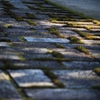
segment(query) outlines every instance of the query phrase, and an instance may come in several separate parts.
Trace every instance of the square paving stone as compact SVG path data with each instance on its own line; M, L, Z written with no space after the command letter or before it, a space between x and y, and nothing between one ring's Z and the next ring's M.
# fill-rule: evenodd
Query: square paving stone
M9 45L5 42L0 42L0 47L9 47Z
M47 67L45 68L56 69L62 69L61 65L55 61L40 61L36 60L38 61L12 61L12 64L16 66L20 66L20 68L44 68Z
M3 100L1 98L3 98L9 100L22 100L20 96L13 86L7 79L4 73L0 70L0 96L0 100Z
M100 44L100 40L81 40L82 42L89 45L96 44Z
M84 61L82 60L87 61L93 61L93 59L89 56L77 50L73 49L66 48L68 49L51 49L54 51L61 52L59 53L63 54L64 57L70 59L70 60L74 60L77 61L75 60L80 61Z
M6 59L10 60L8 59L13 60L19 60L21 59L17 56L13 54L0 54L0 59Z
M49 48L55 48L55 47L52 43L48 43L44 42L44 43L39 42L41 43L38 43L34 42L36 43L32 42L12 42L14 47L16 48L21 47L29 47L42 48L46 48L44 47Z
M100 85L100 77L95 74L97 73L95 73L91 70L86 70L88 71L82 70L53 70L55 71L51 71L57 76L58 76L58 78L66 87L67 88L91 88L92 86L96 86Z
M31 54L27 53L29 54L25 53L25 57L27 60L32 59L41 59L39 60L51 58L52 60L53 56L50 54Z
M33 47L30 47L26 48L17 48L19 49L16 48L17 51L19 51L27 53L39 53L37 54L42 53L47 53L48 51L48 49L44 48L33 48L35 47L31 48Z
M88 50L90 54L94 56L94 57L100 61L100 49L98 50Z
M100 94L99 96L100 92L100 91L94 90L83 89L81 90L76 90L70 89L72 90L66 89L25 89L25 91L27 95L28 96L37 100L99 100L100 98Z
M67 39L54 38L37 38L27 37L23 37L29 42L45 42L56 43L60 43L58 42L63 43L69 43L69 40Z
M73 61L71 62L61 62L65 65L63 66L66 66L67 69L80 69L87 70L96 68L98 66L99 68L100 64L99 62L87 62L77 61Z
M44 86L54 86L54 85L48 77L44 74L42 70L38 70L28 69L30 70L26 69L28 70L25 69L23 70L8 70L8 71L14 80L15 80L19 87L26 87L37 86L41 86L39 87Z

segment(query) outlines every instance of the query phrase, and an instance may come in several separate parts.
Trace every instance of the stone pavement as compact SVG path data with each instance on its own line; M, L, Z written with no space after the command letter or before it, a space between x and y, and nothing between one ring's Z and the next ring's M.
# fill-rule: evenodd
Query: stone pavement
M100 67L100 22L80 16L67 10L62 9L51 3L46 0L0 0L0 100L100 100L100 91L96 88L100 88L100 78L94 71L94 69Z

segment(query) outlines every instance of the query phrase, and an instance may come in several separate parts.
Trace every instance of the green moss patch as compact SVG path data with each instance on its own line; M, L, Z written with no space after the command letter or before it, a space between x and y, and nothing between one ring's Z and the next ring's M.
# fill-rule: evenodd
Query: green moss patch
M27 20L27 22L28 24L33 26L37 26L37 23L31 20Z
M98 75L100 76L100 68L95 68L93 71Z
M18 37L20 38L22 42L26 42L27 40L22 36Z
M64 58L64 56L60 53L56 51L52 51L54 52L51 52L52 56L58 58Z
M11 4L8 2L10 1L1 0L1 1L3 4L4 5L10 8L16 8Z
M85 32L77 31L79 30L73 30L76 32L81 36L85 38L85 39L89 39L92 40L97 38L93 35L93 34Z
M66 48L61 44L54 43L54 45L58 48Z
M65 38L65 37L61 35L59 31L54 27L52 26L51 28L47 28L47 29L50 33L55 35L59 38Z
M88 50L83 46L78 46L74 48L78 50L81 52L86 53L84 54L89 54Z
M93 20L93 23L99 25L100 25L100 21L96 20Z
M12 28L12 25L10 24L5 24L4 26L7 28Z
M58 80L56 75L49 70L43 70L43 71L45 74L46 75L53 81L51 82L55 82L53 83L60 88L64 88L65 87L63 83L62 83Z
M36 18L33 14L27 13L26 14L29 19L35 19Z
M74 36L71 36L67 39L70 39L71 43L75 43L82 44L84 43L78 38Z

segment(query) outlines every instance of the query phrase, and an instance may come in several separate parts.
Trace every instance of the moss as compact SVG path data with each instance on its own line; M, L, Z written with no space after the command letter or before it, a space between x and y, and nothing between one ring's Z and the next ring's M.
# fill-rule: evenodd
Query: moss
M52 73L49 69L47 69L43 70L44 73L48 76L50 77L48 78L55 79L58 77L56 75Z
M54 45L58 48L66 48L61 44L54 43Z
M56 23L57 21L57 19L53 18L49 18L49 21L53 23Z
M74 48L86 54L89 54L88 50L83 46L78 46Z
M30 30L34 33L35 32L36 34L36 30L34 28L30 28Z
M10 1L1 0L1 1L3 4L4 5L10 8L16 8L11 4L8 2Z
M5 7L4 6L4 11L9 15L12 17L10 18L14 18L18 21L24 21L22 17L20 16L15 15L9 8Z
M61 35L59 31L54 27L52 26L51 28L47 28L47 29L51 34L55 34L58 38L65 38L65 37Z
M31 59L28 60L34 60L38 61L36 60L41 61L55 61L59 62L66 61L72 61L72 58L71 60L67 58L35 58Z
M85 29L88 29L86 30L91 31L91 27L90 26L86 26Z
M82 44L84 43L78 38L74 36L71 36L67 39L70 39L71 43L75 43Z
M35 19L36 18L33 14L27 13L26 12L27 17L31 19Z
M22 42L26 42L27 40L22 36L18 37L20 38Z
M100 76L100 68L95 68L93 71L98 75Z
M51 53L53 57L60 58L64 58L64 56L60 53L56 51L54 51Z
M26 60L22 55L18 54L17 55L21 61L25 61Z
M64 88L66 86L62 85L64 84L62 83L58 80L56 75L49 70L43 70L43 71L45 74L46 75L53 81L51 82L55 82L53 83L60 88Z
M47 10L42 7L39 7L38 11L39 10L40 10L44 12Z
M11 42L7 42L7 44L11 47L13 47L13 43Z
M37 26L37 23L31 20L27 20L27 22L28 24L33 26Z
M82 32L77 30L73 30L76 32L81 36L85 38L86 39L91 39L89 40L95 39L95 36L92 34L86 33L88 32Z
M10 24L5 24L4 26L7 28L12 28L12 25Z
M84 28L84 27L79 25L75 23L73 23L67 22L67 25L64 26L66 26L78 28Z
M15 14L14 18L18 21L24 21L22 17L20 16L16 16Z
M52 81L56 84L54 85L56 85L60 88L65 88L64 84L59 81L59 80L56 79Z
M100 25L100 21L96 20L93 20L93 23L99 25Z
M9 15L12 17L16 16L15 15L9 8L5 7L4 6L4 11Z

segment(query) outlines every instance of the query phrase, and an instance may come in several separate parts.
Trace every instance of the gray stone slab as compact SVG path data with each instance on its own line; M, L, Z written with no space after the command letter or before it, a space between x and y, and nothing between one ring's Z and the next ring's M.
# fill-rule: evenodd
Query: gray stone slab
M29 54L25 53L25 58L29 60L30 59L42 59L40 60L44 59L53 58L51 54Z
M30 47L27 47L29 48L16 48L16 51L19 51L32 54L33 53L39 53L37 54L42 53L47 53L48 51L48 49L44 48L38 48L32 47L34 48Z
M0 54L0 59L6 59L10 60L8 59L13 60L19 60L21 59L17 56L13 54Z
M0 42L0 47L9 47L9 45L5 42Z
M87 71L83 70L55 70L51 72L54 72L55 75L59 77L58 78L66 87L67 88L91 88L92 86L96 86L100 85L100 77L95 74L97 73L95 73L91 70L85 70Z
M63 35L67 38L71 36L81 37L79 36L80 35L75 32L71 30L69 30L65 28L64 30L64 28L60 29L62 28L58 29L61 35Z
M98 50L88 50L90 54L94 56L96 58L100 60L100 49Z
M44 7L54 8L54 6L49 4L42 4L43 8Z
M99 51L100 50L100 46L98 45L85 44L67 44L61 43L64 47L69 48L71 49L72 47L72 49L76 47L77 46L83 46L89 50L89 49L92 50L98 50Z
M61 69L62 68L60 64L55 61L12 61L12 64L16 66L20 66L20 68L42 68L46 67L52 69Z
M33 36L34 34L35 33L27 29L22 29L14 28L10 28L12 29L8 29L4 31L9 35L7 36L14 36L12 37L17 36Z
M19 87L26 87L39 86L39 87L44 86L54 86L54 85L48 77L44 74L42 70L37 70L29 69L25 70L26 69L22 70L8 70L8 71L13 78L15 80Z
M41 19L46 19L51 18L47 15L39 14L35 14L36 18Z
M89 45L96 44L100 44L100 40L80 40L86 44L91 44Z
M98 29L91 29L92 32L100 32L100 28Z
M3 100L1 98L3 98L7 100L22 100L20 96L13 86L10 82L11 81L8 81L4 73L0 70L0 96L0 100Z
M23 37L29 42L44 42L57 43L69 43L69 40L67 39L54 38L37 38L27 37Z
M93 69L100 66L100 63L98 62L87 62L77 61L74 61L70 62L61 62L65 65L63 66L66 66L67 69L79 69L88 70Z
M12 42L14 47L16 48L21 47L29 47L42 48L46 48L44 47L49 48L55 48L55 46L53 44L44 42L44 43L39 42L41 43L28 42Z
M19 9L28 9L28 7L23 4L21 0L16 0L18 1L12 0L8 1L15 7Z
M25 89L26 94L30 97L33 98L37 99L38 100L99 100L100 96L99 93L100 95L100 91L94 90L83 89L81 90L76 90L70 89L72 90L66 89Z
M51 50L59 52L64 55L65 58L70 58L68 59L73 60L82 61L80 60L84 61L82 60L87 61L92 61L93 59L89 56L77 50L68 48L66 49L53 49Z

